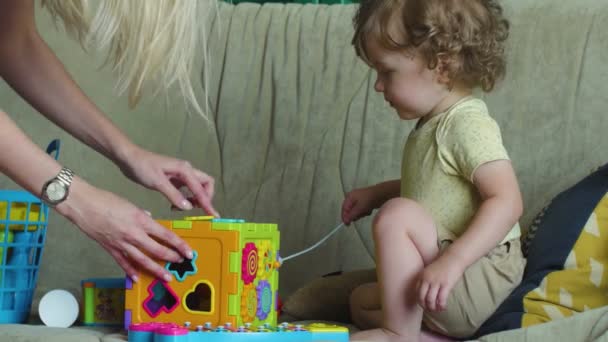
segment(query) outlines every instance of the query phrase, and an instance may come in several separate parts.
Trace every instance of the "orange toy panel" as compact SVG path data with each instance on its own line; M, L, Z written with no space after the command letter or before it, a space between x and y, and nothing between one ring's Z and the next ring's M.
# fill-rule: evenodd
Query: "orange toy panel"
M192 260L186 260L180 264L158 263L174 274L174 280L167 283L156 279L146 274L142 274L139 281L126 290L125 309L125 323L164 322L194 322L202 324L208 322L215 325L219 325L228 322L236 325L236 318L228 313L229 304L228 300L229 296L237 294L238 273L230 271L230 254L238 251L239 233L235 231L219 231L211 229L212 225L211 221L194 221L184 225L178 225L181 221L158 221L164 226L171 229L191 246L195 254Z

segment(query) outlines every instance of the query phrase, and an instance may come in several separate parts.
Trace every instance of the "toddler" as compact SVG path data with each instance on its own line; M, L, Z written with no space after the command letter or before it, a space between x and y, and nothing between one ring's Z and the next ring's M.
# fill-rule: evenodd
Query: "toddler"
M355 288L351 296L351 313L353 321L364 330L352 336L352 340L385 341L413 341L444 338L438 335L460 338L470 337L520 282L525 262L520 249L518 220L522 213L522 200L516 176L502 141L499 127L489 114L485 103L471 94L476 86L489 93L505 73L504 43L508 35L508 23L497 0L362 0L354 20L355 28L353 43L359 56L377 72L375 87L402 120L418 120L404 145L401 178L350 191L346 196L342 208L342 219L347 225L379 208L373 222L378 281ZM422 326L436 334L421 331Z

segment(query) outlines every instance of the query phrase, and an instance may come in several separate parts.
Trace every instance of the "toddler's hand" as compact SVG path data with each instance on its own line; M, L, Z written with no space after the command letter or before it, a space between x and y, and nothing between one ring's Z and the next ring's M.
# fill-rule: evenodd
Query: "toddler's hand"
M446 309L448 296L456 283L462 275L465 269L456 259L440 257L425 268L421 274L418 284L419 303L423 309L431 311L441 311Z
M374 208L375 194L374 187L367 187L353 190L346 194L344 201L342 205L342 210L341 214L343 222L347 225L361 218L371 214Z

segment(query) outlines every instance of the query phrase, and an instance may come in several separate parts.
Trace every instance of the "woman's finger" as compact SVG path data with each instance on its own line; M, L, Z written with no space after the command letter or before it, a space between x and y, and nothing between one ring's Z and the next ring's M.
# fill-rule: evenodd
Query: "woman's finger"
M124 249L126 256L131 260L140 265L142 269L148 272L153 276L157 278L163 279L165 281L171 281L172 277L168 271L138 249L132 245L126 245Z
M219 215L212 205L211 202L211 198L197 177L189 170L182 170L182 172L178 175L184 183L190 190L200 206L208 213L212 215L217 217Z
M157 185L157 190L164 194L169 201L171 203L178 208L184 210L189 210L193 208L192 202L191 204L173 183L167 179L163 178Z
M215 182L214 178L201 171L197 169L194 169L195 176L197 177L199 182L203 187L206 191L209 198L213 198L215 191Z
M104 247L116 261L118 264L131 279L133 282L137 282L138 278L138 271L121 252L116 249L112 248L108 248Z
M176 258L174 259L165 259L157 254L154 255L164 260L170 260L177 261L181 257L174 251L178 251L182 256L189 259L193 259L193 254L192 250L185 241L175 234L175 233L159 224L155 221L151 220L147 226L146 224L146 232L152 236L156 237L160 241L162 241L174 250L168 248L157 243L159 245L164 248L168 249L175 254ZM159 249L159 253L166 253L166 250L160 251ZM157 248L154 246L150 248ZM155 241L150 239L148 240Z

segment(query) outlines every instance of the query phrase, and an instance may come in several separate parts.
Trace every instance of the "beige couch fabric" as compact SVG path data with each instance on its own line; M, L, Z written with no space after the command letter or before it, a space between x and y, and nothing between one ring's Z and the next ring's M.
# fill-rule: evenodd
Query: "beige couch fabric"
M282 254L286 255L316 241L337 224L343 193L353 188L398 176L402 144L413 123L402 122L373 90L374 74L355 57L350 45L352 16L355 6L245 5L227 9L222 26L227 39L219 39L225 50L214 44L214 65L221 65L212 85L216 127L221 168L216 174L223 187L222 207L229 214L255 220L271 220L279 223L282 230ZM508 57L508 76L493 94L485 96L492 114L501 125L504 139L518 174L527 208L521 224L526 227L534 215L550 198L606 161L608 144L605 87L603 83L608 75L606 41L608 36L602 28L608 18L606 4L600 1L565 2L557 7L554 1L504 1L512 26ZM289 292L314 276L339 269L346 270L374 265L368 220L362 220L316 252L291 261L283 267L282 287ZM300 275L293 274L298 270L311 270Z
M358 187L398 176L402 144L413 123L401 121L373 90L374 74L356 57L351 46L353 5L221 5L220 17L212 23L211 47L212 68L205 71L210 78L209 99L212 110L210 123L186 112L176 97L166 106L162 100L148 100L134 111L127 111L125 99L114 96L111 73L79 50L79 46L54 29L45 12L38 13L41 32L86 92L137 142L153 150L188 159L217 178L216 205L224 217L239 217L250 221L278 223L282 234L281 255L286 256L316 242L338 224L343 193ZM547 200L608 160L608 128L606 87L608 51L607 46L608 3L598 0L563 1L541 0L528 1L504 0L504 6L512 24L508 61L508 76L493 94L483 96L503 131L503 136L519 177L527 209L521 223L525 227ZM61 160L89 181L126 197L164 219L181 216L170 212L163 197L129 183L113 165L79 144L35 113L4 84L0 84L0 104L41 147L57 136L64 141ZM39 295L53 288L78 288L82 278L116 276L122 273L106 253L56 213L51 218L39 281ZM309 281L325 273L373 267L373 244L370 233L370 219L365 219L342 231L315 252L286 262L281 269L281 292L284 298ZM6 178L0 178L0 187L15 188ZM0 335L7 328L0 326Z

